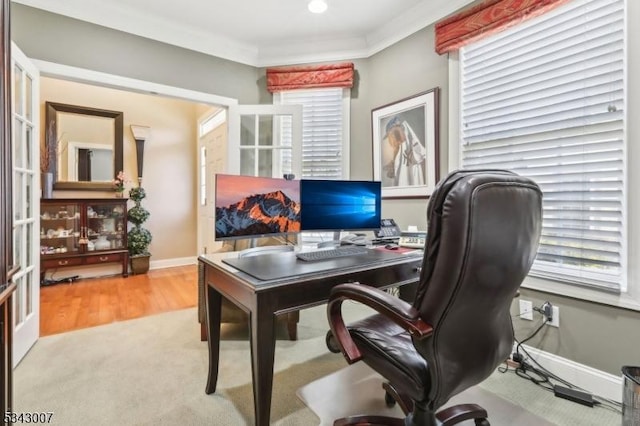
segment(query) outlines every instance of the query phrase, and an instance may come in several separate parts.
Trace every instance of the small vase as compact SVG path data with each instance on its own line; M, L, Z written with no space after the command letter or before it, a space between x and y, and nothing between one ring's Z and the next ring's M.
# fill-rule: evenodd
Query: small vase
M53 173L49 172L46 172L41 175L42 180L41 185L42 195L40 196L44 199L48 199L53 198Z
M118 198L123 198L123 191L119 191L115 192L115 197Z

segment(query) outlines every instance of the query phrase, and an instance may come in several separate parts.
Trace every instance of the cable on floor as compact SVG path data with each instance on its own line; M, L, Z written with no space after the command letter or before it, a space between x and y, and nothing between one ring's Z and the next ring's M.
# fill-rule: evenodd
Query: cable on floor
M526 379L548 391L553 392L555 384L551 380L561 383L569 388L585 392L592 393L591 392L577 386L551 372L539 363L522 345L536 336L548 321L546 317L535 331L523 340L519 342L514 334L514 340L517 342L516 351L513 355L513 360L518 364L514 369L514 373L519 377ZM622 404L613 400L595 395L593 395L594 406L598 406L619 413L622 411ZM505 373L509 371L509 365L504 369L498 369L501 373ZM526 362L530 360L533 364Z

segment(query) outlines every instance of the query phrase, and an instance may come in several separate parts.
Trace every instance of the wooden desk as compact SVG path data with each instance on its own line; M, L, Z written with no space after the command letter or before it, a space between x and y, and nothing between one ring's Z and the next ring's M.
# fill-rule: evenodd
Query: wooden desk
M206 303L209 356L209 371L205 393L215 393L218 375L220 339L220 319L221 297L224 297L242 309L249 313L252 378L254 401L255 425L269 425L272 392L275 343L275 315L323 304L327 301L331 288L338 284L348 282L360 282L384 288L412 283L418 280L422 257L419 253L399 255L390 260L385 260L378 263L338 269L332 268L331 262L327 262L327 270L317 273L266 281L262 281L237 270L222 262L222 258L237 255L233 253L219 253L199 256L199 261L204 268L204 276L206 287Z

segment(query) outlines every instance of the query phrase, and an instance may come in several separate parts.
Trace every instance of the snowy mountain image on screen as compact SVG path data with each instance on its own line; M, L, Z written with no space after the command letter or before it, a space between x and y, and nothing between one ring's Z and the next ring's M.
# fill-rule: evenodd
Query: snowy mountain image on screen
M294 232L298 232L300 228L300 206L281 191L277 191L261 194L254 194L226 207L216 207L216 237L235 237Z

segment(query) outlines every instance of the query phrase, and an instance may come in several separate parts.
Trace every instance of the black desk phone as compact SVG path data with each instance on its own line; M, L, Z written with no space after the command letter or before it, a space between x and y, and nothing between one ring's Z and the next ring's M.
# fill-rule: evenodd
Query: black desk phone
M380 229L374 232L376 238L380 238L399 237L402 232L400 228L393 219L381 219L381 225Z
M401 231L400 227L395 222L393 219L382 219L380 230L374 232L377 239L388 240L396 239L400 247L414 248L421 249L425 247L427 233L423 231Z

